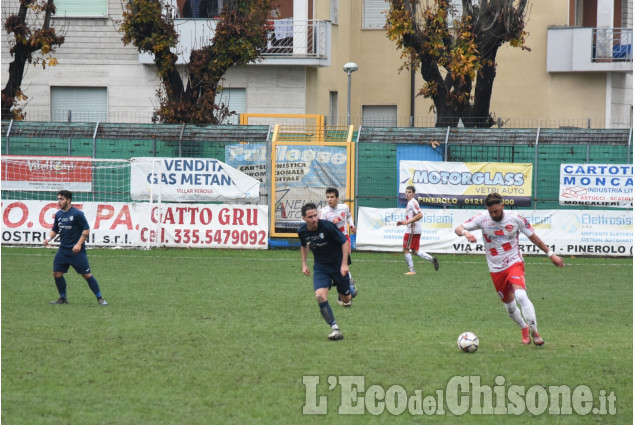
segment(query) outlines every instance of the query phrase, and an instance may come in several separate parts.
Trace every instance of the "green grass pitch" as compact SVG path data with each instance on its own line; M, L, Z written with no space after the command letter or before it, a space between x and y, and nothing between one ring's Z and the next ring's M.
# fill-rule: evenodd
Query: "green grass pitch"
M346 339L336 342L327 341L328 327L322 319L312 293L312 279L301 274L300 250L245 251L231 250L89 250L90 265L110 306L100 308L85 282L72 270L67 274L69 305L48 305L57 295L51 272L55 249L2 248L2 422L11 425L58 424L102 425L107 424L374 424L378 423L489 424L633 424L633 260L613 258L565 258L568 267L559 270L544 257L526 257L528 293L535 306L544 347L522 346L518 329L494 293L484 256L439 256L441 269L436 273L430 264L416 257L417 276L402 276L406 268L402 254L354 252L351 270L361 292L349 310L336 305L334 290L329 300ZM525 409L505 415L479 414L472 401L466 414L458 416L449 409L448 384L468 375L477 378L497 395L498 407L515 406L508 395L512 388L522 388L532 401L525 401ZM534 417L529 406L540 406L541 398L551 386L564 386L589 401L597 413L550 414L551 406ZM417 393L429 402L441 392L442 410L398 410L400 399L381 400L381 390L394 396L399 388L414 399ZM474 354L461 353L456 346L456 337L465 330L478 334L481 348ZM353 379L364 384L352 399L345 384ZM614 415L599 404L614 395ZM303 414L303 409L325 409L326 415ZM363 408L360 414L346 414L348 404ZM477 397L486 406L487 394Z

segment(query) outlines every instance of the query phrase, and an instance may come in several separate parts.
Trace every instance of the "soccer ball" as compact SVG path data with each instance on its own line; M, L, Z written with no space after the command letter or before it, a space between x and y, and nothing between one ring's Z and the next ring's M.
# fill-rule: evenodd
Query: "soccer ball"
M457 342L458 348L464 352L471 353L476 352L479 346L479 339L474 333L470 332L465 332L458 336Z

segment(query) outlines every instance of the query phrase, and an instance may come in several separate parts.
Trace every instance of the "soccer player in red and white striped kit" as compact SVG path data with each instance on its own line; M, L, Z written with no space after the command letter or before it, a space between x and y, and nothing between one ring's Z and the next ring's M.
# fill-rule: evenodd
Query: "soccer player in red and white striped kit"
M482 212L471 218L455 229L456 235L466 237L469 242L475 243L478 239L469 231L478 229L482 230L486 258L495 289L505 306L510 318L520 326L522 334L522 344L531 344L530 333L535 345L541 346L545 343L538 333L536 316L534 306L527 296L523 256L519 247L518 240L521 232L534 244L546 254L554 265L561 268L565 267L564 261L551 250L541 239L527 220L516 212L504 211L504 204L501 195L497 193L491 193L485 198L486 212ZM516 303L520 305L522 312L517 308Z

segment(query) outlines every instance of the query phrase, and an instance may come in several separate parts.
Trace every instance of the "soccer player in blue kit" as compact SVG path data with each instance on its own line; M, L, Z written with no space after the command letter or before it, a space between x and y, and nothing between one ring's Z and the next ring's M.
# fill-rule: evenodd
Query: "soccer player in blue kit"
M332 331L328 336L328 340L342 340L343 336L337 324L328 301L328 290L335 284L341 300L347 304L356 294L355 287L350 284L348 264L349 243L347 239L334 224L328 221L319 219L317 207L314 203L306 203L301 210L304 223L298 230L301 246L302 271L307 277L311 275L307 262L308 250L312 251L314 256L313 279L313 285L317 302L324 320L331 326Z
M68 304L66 289L66 281L64 275L71 265L87 282L90 288L95 295L100 306L105 306L109 304L103 298L97 281L91 272L86 252L85 243L90 232L90 228L83 212L71 205L72 199L72 193L67 190L60 190L57 195L57 199L60 210L56 212L53 227L43 245L48 246L50 241L59 233L60 237L60 245L53 263L53 274L60 299L49 302L53 304Z

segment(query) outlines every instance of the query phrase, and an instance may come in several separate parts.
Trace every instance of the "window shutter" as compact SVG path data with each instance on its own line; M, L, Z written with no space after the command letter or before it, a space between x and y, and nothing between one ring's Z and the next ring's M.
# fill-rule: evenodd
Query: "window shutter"
M364 17L363 28L368 29L380 29L384 27L386 22L386 16L383 12L389 9L390 6L386 0L364 0Z
M236 115L232 115L227 122L229 124L239 124L239 115L246 112L246 88L223 88L221 93L217 94L216 100L216 104L223 103L228 106L229 110L236 112Z
M55 0L56 11L55 16L58 17L80 17L103 16L108 16L108 4L107 0Z
M397 106L393 105L362 105L362 125L369 127L397 127Z
M92 122L103 121L107 120L107 87L51 87L51 121Z

